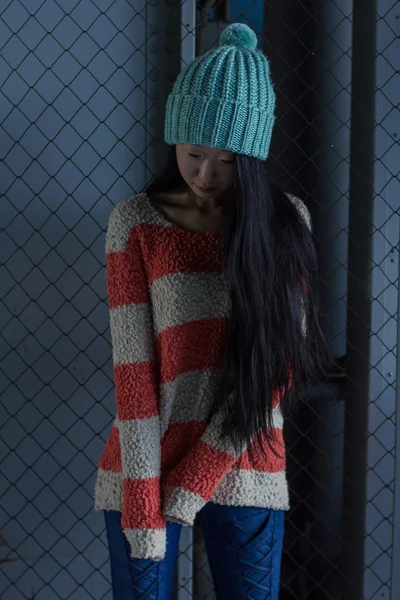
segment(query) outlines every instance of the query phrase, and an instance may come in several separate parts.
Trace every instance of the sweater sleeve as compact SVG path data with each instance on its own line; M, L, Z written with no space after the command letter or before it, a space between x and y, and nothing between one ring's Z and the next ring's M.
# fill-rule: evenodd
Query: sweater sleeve
M158 404L159 393L157 376L152 318L149 291L140 244L130 214L126 215L126 204L121 203L112 212L107 233L107 277L110 312L110 324L112 344L118 427L122 462L122 528L131 548L132 557L160 560L165 556L166 542L165 520L160 508L160 424Z
M194 446L188 455L170 472L165 481L165 495L163 507L164 513L169 520L177 521L185 525L192 525L196 515L213 496L221 481L234 466L240 463L247 468L251 468L248 456L248 449L244 446L236 452L230 438L222 439L221 435L223 420L222 412L217 412L211 420L201 438ZM276 435L276 449L279 456L273 455L267 446L265 448L269 463L262 466L273 472L285 469L285 463L283 455L282 418L280 410L280 394L277 389L273 404L273 425ZM311 233L311 217L303 202L291 195L290 197ZM306 303L305 299L307 292L302 282L299 298L302 312L302 330L305 338L307 334L306 317ZM257 446L253 447L257 456Z
M279 404L280 397L277 392L273 402L273 427L276 434L276 441L274 445L279 456L272 454L265 441L264 448L268 457L267 462L260 455L256 442L252 442L255 453L255 463L250 463L248 452L248 448L245 444L236 451L233 443L229 437L222 438L223 415L220 410L216 413L207 426L202 436L192 449L178 465L169 473L165 481L165 495L163 509L167 519L179 522L184 525L192 525L197 514L207 502L211 500L217 488L227 473L235 466L248 469L259 462L263 464L262 470L266 469L271 472L277 472L285 469L285 463L282 433L282 417Z

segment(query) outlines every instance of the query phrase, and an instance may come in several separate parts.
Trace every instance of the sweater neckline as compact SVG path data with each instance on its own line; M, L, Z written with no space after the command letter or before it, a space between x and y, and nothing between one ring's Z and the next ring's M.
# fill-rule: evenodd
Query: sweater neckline
M223 232L222 230L205 232L186 229L177 223L173 221L167 216L165 212L160 209L155 207L151 201L148 194L144 194L147 203L150 211L160 220L166 225L173 228L178 230L183 233L189 236L198 236L207 237L211 239L218 238Z

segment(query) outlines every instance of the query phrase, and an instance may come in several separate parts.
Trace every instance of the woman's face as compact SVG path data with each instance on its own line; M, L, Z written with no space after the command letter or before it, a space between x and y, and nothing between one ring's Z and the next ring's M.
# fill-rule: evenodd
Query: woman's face
M185 144L177 144L176 149L177 161L180 172L184 180L197 196L204 197L216 197L221 195L234 185L236 178L235 154L234 153L216 148Z

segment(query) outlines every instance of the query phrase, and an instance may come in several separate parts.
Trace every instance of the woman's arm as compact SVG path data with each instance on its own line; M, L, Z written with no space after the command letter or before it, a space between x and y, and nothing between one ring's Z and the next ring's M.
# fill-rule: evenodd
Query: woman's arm
M107 276L110 311L110 322L113 352L114 375L116 392L117 418L121 451L123 484L122 495L122 526L134 557L159 560L164 557L166 544L165 522L160 505L160 423L158 405L159 390L155 358L154 337L148 285L145 273L140 245L134 228L135 220L132 214L132 202L127 201L118 205L111 214L107 235Z
M192 525L196 515L212 497L225 475L236 465L246 469L255 469L267 473L277 473L285 470L285 460L283 438L282 433L283 421L279 405L279 398L278 393L274 400L273 420L274 438L273 444L277 454L272 453L265 442L263 443L266 458L262 457L256 443L253 441L254 457L251 463L248 450L245 444L237 450L229 437L222 438L223 413L219 411L214 415L200 439L185 458L170 472L164 483L165 487L165 496L163 510L168 520L174 520L186 525Z

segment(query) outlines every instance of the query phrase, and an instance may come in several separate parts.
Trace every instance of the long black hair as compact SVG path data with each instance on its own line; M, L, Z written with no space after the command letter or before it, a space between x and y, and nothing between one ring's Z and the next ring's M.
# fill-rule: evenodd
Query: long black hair
M214 412L222 409L224 417L223 435L229 435L238 449L245 445L251 450L252 441L257 441L263 450L263 437L273 451L273 407L278 392L283 415L299 400L304 389L309 383L316 382L326 375L331 364L319 322L319 281L315 248L312 236L302 216L292 200L275 185L269 182L265 163L257 159L236 155L237 180L233 190L230 225L226 233L225 246L226 274L230 285L232 309L225 348L222 372L222 388L215 403ZM148 194L166 192L183 183L176 160L176 150L172 147L166 170L148 187Z

